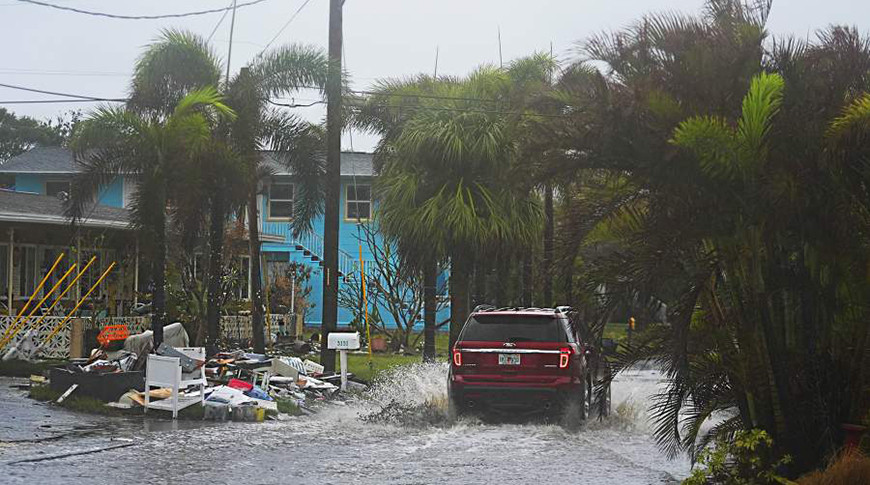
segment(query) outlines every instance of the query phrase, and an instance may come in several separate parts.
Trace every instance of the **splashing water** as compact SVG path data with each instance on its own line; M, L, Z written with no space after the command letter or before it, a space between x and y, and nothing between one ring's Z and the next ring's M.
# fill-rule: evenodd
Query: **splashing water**
M447 424L447 379L448 365L443 363L439 364L425 364L421 363L396 368L381 374L368 391L361 402L360 419L365 422L391 424L416 427L429 426L442 426Z

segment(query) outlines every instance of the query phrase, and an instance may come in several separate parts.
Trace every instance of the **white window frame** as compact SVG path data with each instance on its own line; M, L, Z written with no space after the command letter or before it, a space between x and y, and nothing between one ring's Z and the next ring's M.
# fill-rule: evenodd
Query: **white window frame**
M267 214L267 220L272 221L290 221L293 217L277 216L272 217L272 202L289 202L291 205L291 213L295 206L295 185L291 182L278 179L277 180L273 180L269 186L266 206ZM275 185L289 185L291 189L291 199L274 199L272 196L272 187Z
M366 222L370 220L372 215L372 200L371 184L369 183L358 184L354 183L350 183L345 186L345 206L344 217L345 221L352 222L360 221L361 222ZM349 216L350 212L349 208L352 203L354 204L367 203L369 208L368 213L368 217L362 217L358 218ZM365 186L369 188L369 199L350 199L349 194L350 188L355 188L354 192L357 192L356 188Z

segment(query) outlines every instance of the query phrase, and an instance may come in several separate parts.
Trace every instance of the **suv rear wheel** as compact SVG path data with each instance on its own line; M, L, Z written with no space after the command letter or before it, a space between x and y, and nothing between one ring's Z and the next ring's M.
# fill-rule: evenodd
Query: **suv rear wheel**
M575 391L562 396L559 410L561 414L561 422L567 429L576 429L587 418L589 411L589 395L587 392L587 386L584 384Z

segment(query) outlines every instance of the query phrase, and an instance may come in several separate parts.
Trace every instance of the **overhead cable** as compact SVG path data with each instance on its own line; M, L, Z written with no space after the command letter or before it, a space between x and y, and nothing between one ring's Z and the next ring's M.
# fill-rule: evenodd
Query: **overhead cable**
M127 99L109 98L105 98L83 95L64 93L44 90L15 85L0 83L0 87L5 87L11 89L38 93L84 100L95 101L124 101Z
M37 0L17 0L18 2L47 7L59 10L94 16L116 19L127 20L155 20L159 19L189 17L224 12L233 8L232 6L223 8L205 10L173 14L151 15L139 15L135 16L114 14L102 12L91 11L44 2ZM240 8L265 2L266 0L252 0L248 2L239 4L234 8Z
M259 54L262 55L293 21L310 1L311 0L305 0L301 5L292 15L289 19L281 28L278 32L267 44Z

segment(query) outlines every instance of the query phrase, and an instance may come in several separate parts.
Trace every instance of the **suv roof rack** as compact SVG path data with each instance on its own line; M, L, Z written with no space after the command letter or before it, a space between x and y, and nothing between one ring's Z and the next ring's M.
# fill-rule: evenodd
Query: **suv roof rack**
M476 305L472 313L485 312L489 312L522 311L532 312L561 313L566 313L574 310L569 306L558 306L554 308L550 307L524 307L520 306L510 307L497 307L487 304Z

